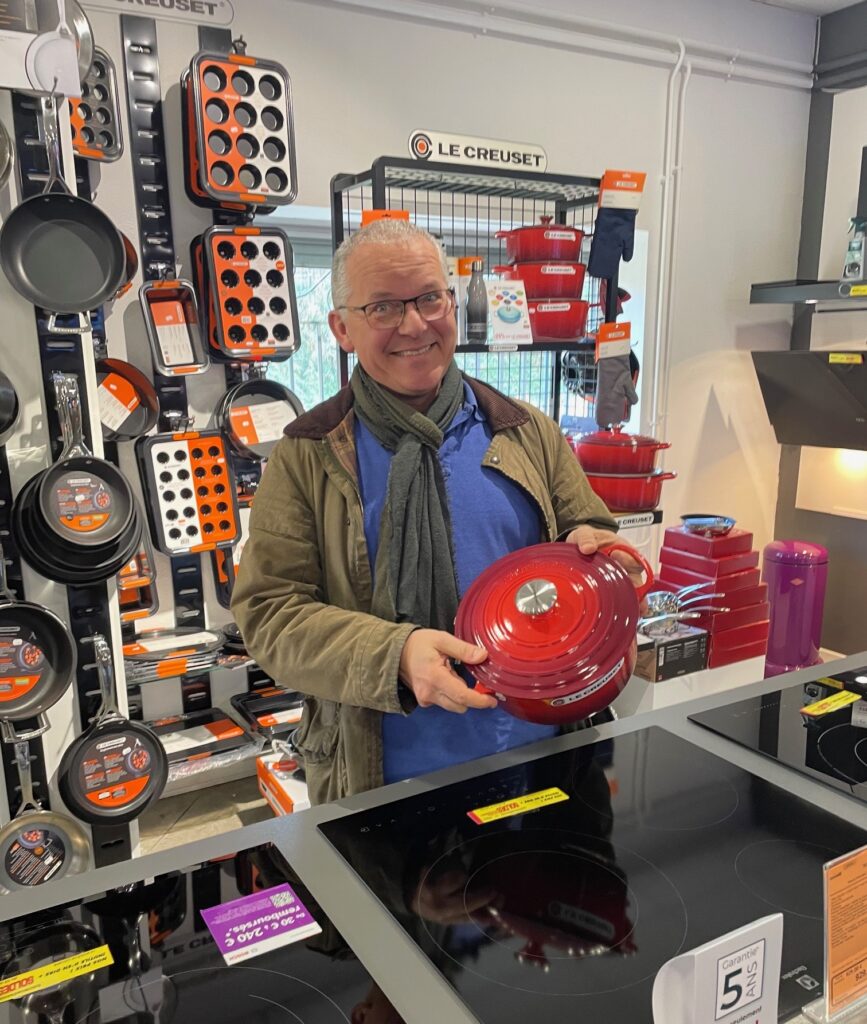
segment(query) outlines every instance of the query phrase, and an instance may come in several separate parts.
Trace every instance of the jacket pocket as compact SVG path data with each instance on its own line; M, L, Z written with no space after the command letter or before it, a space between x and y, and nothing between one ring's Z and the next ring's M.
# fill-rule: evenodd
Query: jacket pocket
M292 737L294 745L306 763L312 765L324 763L333 759L336 751L339 732L340 716L339 703L311 698L305 698L302 720Z

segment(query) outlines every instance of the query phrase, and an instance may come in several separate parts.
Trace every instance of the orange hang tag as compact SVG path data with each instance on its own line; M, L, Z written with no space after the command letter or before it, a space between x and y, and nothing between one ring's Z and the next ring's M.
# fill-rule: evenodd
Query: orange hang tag
M597 362L603 358L623 356L629 354L631 345L631 325L628 321L624 323L603 323L597 331L595 357Z
M599 197L599 206L638 210L646 180L646 173L622 170L606 170L601 181Z
M367 209L362 211L361 220L361 226L364 227L375 221L384 219L403 220L409 220L409 211L398 209Z

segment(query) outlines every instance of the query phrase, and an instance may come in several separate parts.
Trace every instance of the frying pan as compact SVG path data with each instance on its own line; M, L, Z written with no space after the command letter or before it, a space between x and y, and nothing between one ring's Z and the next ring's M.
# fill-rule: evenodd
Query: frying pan
M20 412L20 405L17 393L11 381L4 373L0 372L0 445L4 444L14 428Z
M5 557L0 547L0 629L0 718L16 720L41 714L57 702L69 686L75 673L76 661L75 645L65 624L52 612L39 604L15 600L7 585Z
M4 123L0 120L0 188L4 187L7 183L11 174L14 160L14 148L8 131Z
M127 263L123 240L108 216L97 207L72 193L61 176L56 95L42 100L42 115L48 154L49 176L43 193L25 200L10 213L0 229L0 263L12 287L32 304L50 311L48 332L86 334L91 328L85 313L101 305L119 291L126 277ZM78 328L57 328L56 313L78 313L81 321Z
M37 500L41 517L57 536L77 548L101 545L116 541L124 534L134 514L134 501L130 485L117 467L103 459L94 458L84 443L79 386L75 375L56 373L53 378L65 444L61 457L51 468L41 474L37 490Z
M68 816L42 809L33 792L29 740L19 740L14 743L15 759L21 783L22 803L17 815L0 830L0 891L9 892L25 889L86 870L90 865L90 846L87 834L81 825Z
M126 419L113 429L103 422L102 427L103 436L106 440L117 441L131 441L150 432L157 423L160 407L158 396L150 380L136 367L130 363L119 359L105 358L97 361L96 370L98 383L112 391L114 382L110 380L105 384L106 378L113 374L123 379L134 392L138 405L131 411Z
M118 824L131 821L162 794L168 775L168 761L163 747L156 735L142 723L129 721L122 716L117 707L111 650L103 637L97 634L93 640L103 705L90 727L67 748L61 760L58 775L59 789L66 805L79 818L90 823L109 822Z
M224 394L217 407L215 414L216 426L224 432L235 450L243 457L257 461L267 459L274 447L282 436L283 427L303 413L303 406L291 390L279 382L265 379L250 379L234 386ZM271 419L277 427L264 435L262 440L255 439L255 421L251 422L250 417L257 408L273 410L279 414ZM246 431L242 424L246 421L249 426ZM270 423L261 428L267 431Z

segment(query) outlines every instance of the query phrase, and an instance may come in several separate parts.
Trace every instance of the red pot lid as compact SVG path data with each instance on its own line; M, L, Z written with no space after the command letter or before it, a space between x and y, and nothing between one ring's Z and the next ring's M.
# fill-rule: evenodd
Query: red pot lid
M648 436L625 433L620 426L615 426L611 429L598 431L580 436L576 439L578 444L589 444L620 448L636 448L657 447L662 443L654 438Z
M625 570L605 554L582 555L575 544L547 543L526 548L503 557L478 576L461 600L456 619L456 636L485 648L490 656L483 664L471 667L478 682L506 696L548 698L574 691L581 683L604 682L609 672L616 671L635 638L639 607L636 592Z

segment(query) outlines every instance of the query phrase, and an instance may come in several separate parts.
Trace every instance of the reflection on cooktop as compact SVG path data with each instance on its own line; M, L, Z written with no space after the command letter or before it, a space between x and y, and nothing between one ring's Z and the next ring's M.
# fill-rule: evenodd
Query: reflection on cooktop
M842 686L858 692L867 692L867 669L835 674L807 684L793 684L787 688L690 716L691 720L708 729L767 756L828 785L867 801L867 704L862 700L818 717L801 714L803 708L839 694Z
M26 971L107 944L114 964L1 1005L0 1020L12 1024L164 1024L186 1022L206 1024L403 1024L402 1019L370 977L275 847L265 846L119 889L44 913L0 924L0 985ZM201 911L287 882L323 930L313 938L278 948L227 967L202 917Z
M822 979L821 931L814 913L821 900L823 862L865 843L864 832L659 728L649 728L324 823L319 828L483 1024L506 1024L556 1013L561 1019L652 1024L651 989L657 970L669 958L778 909L785 914L783 970ZM791 978L781 985L781 1012L784 1019L806 1001L804 989ZM521 797L557 788L565 797L522 812ZM495 804L505 807L508 816L468 815Z

